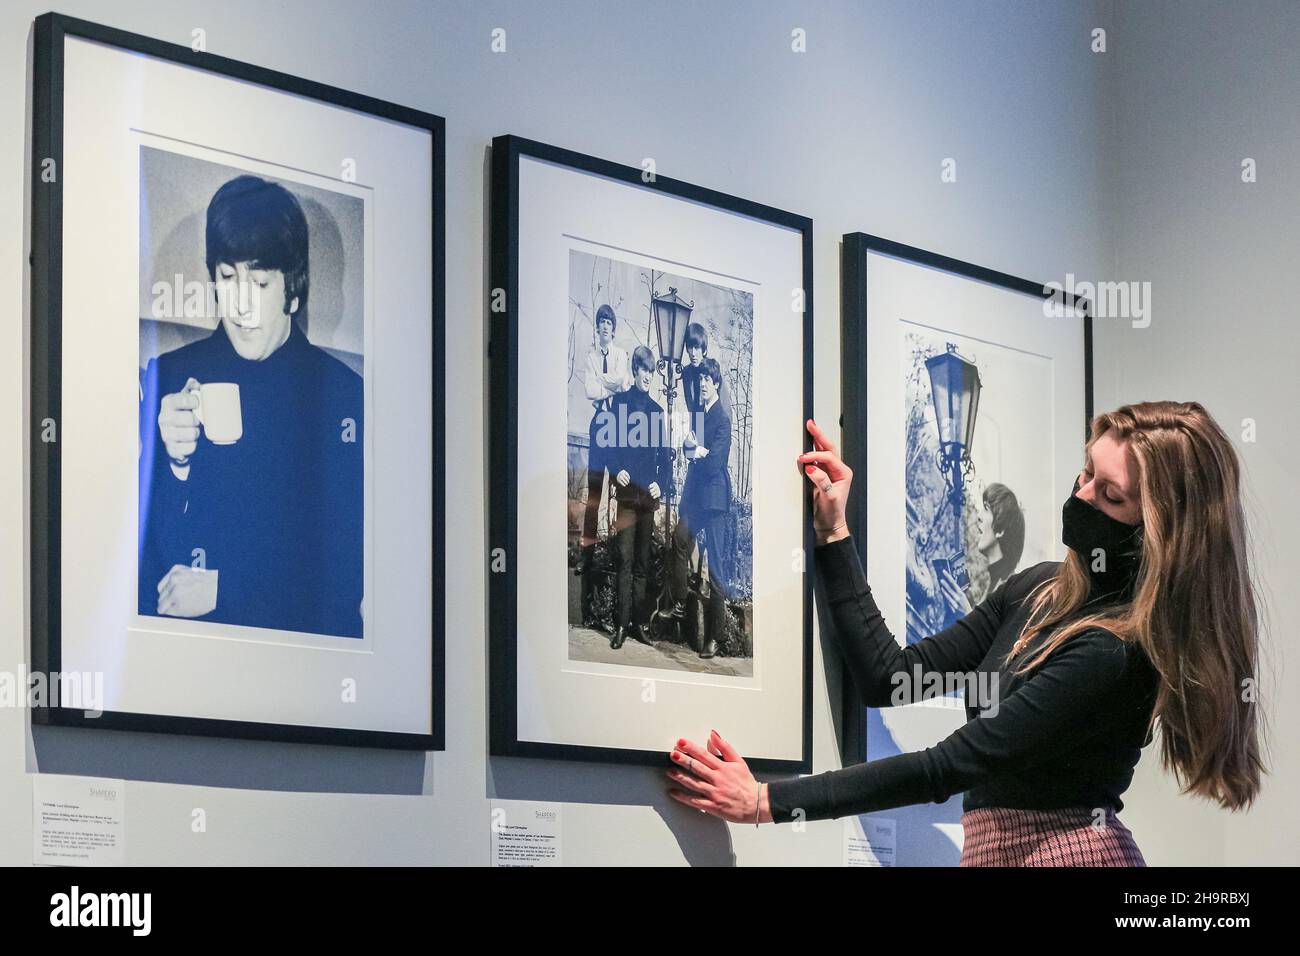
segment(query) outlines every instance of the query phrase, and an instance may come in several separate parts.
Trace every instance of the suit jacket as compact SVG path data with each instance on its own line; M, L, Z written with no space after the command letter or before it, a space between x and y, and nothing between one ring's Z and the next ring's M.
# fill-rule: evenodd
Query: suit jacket
M694 413L703 411L700 399L700 390L699 383L700 367L688 363L682 366L681 377L681 382L684 401L688 411Z
M696 432L699 443L709 450L706 458L693 460L689 466L681 499L680 516L693 531L701 529L711 520L730 511L732 491L728 466L731 443L731 420L719 398L703 415L703 433Z
M671 482L671 457L668 443L666 414L657 401L647 393L634 385L612 398L610 412L603 413L613 440L607 451L607 467L611 476L616 476L623 469L629 473L630 480L626 488L615 484L617 500L640 511L653 510L660 503L647 491L652 483L658 483L662 497L668 495ZM603 432L597 431L598 440Z

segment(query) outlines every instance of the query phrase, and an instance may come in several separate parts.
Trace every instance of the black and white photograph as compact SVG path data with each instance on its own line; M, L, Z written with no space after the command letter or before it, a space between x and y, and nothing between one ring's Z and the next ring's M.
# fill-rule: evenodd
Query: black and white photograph
M795 214L568 150L511 135L493 139L492 283L502 294L491 324L490 589L492 753L653 764L661 741L703 721L705 713L724 714L759 766L805 768L811 752L811 578L805 557L811 535L805 477L791 465L806 439L799 414L812 414L811 221Z
M922 325L908 325L903 332L904 405L906 442L906 546L907 644L916 643L961 619L1016 571L1048 559L1051 553L1054 511L1052 474L1043 459L1034 454L1035 436L1051 434L1053 368L1051 357Z
M932 636L955 629L1016 573L1051 560L1061 518L1060 498L1075 460L1066 453L1088 420L1092 380L1087 303L1072 297L1060 318L1044 315L1044 285L878 237L854 233L843 238L846 349L842 355L846 415L844 431L845 460L871 490L849 508L849 521L876 599L895 624L898 644L920 650ZM930 747L965 723L967 696L963 684L901 706L866 705L856 684L845 682L845 764L885 760ZM898 836L898 865L950 865L961 860L962 797L956 794L942 801L896 808L889 821Z
M570 603L569 608L569 659L749 677L753 673L752 580L753 293L575 249L570 253L568 398Z
M444 120L434 114L146 36L50 13L37 19L33 152L58 170L33 197L32 370L32 654L34 663L100 675L94 701L74 687L38 715L43 722L71 726L410 750L442 749L444 677Z
M359 189L355 195L259 174L178 152L141 145L140 236L140 468L138 613L349 638L363 637L365 528L364 485L365 199Z

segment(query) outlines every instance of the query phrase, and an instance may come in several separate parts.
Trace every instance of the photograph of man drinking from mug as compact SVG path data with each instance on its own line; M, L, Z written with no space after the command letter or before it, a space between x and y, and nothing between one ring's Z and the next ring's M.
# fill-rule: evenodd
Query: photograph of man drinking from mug
M309 287L308 224L297 198L282 184L243 174L221 185L206 207L205 256L220 325L206 336L149 360L142 373L140 419L139 581L138 613L346 637L362 637L363 557L363 378L307 338L305 321Z

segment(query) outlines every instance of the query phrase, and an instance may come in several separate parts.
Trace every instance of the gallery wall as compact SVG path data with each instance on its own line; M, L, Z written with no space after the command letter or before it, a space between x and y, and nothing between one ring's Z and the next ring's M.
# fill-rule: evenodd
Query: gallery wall
M486 757L486 535L485 192L490 138L506 131L633 165L652 157L660 173L810 216L815 222L816 408L823 423L834 427L839 405L839 236L859 229L1027 277L1110 276L1118 259L1164 240L1167 220L1121 215L1110 191L1116 101L1139 123L1180 103L1181 88L1128 78L1151 95L1143 103L1116 99L1117 81L1150 65L1091 52L1091 30L1126 22L1155 49L1162 41L1154 15L1118 14L1109 3L694 3L572 2L547 4L382 2L363 8L341 0L183 2L66 0L59 11L187 45L198 27L214 52L443 115L447 121L447 432L448 450L447 752L428 755L35 727L19 708L0 710L0 863L30 861L32 771L126 777L127 861L134 864L487 863L490 798L562 801L566 864L838 864L843 856L841 822L777 828L729 827L673 803L659 770ZM0 9L0 120L9 132L0 145L0 405L0 670L19 671L25 647L23 386L26 147L31 20L46 4L17 0ZM1220 814L1193 811L1158 777L1149 748L1124 815L1151 864L1238 861ZM1168 358L1183 312L1167 297L1167 326L1133 345L1163 356L1159 392L1204 384L1222 353L1213 337L1231 292L1223 275L1213 311L1198 305L1194 355L1185 344ZM818 645L815 666L815 768L837 768L838 674L830 645ZM1097 356L1098 408L1148 394L1144 367L1104 337ZM1272 398L1256 414L1282 430L1282 402L1295 388L1280 374ZM1181 284L1198 270L1163 258L1140 265ZM1287 451L1279 442L1261 465L1276 495ZM1196 190L1187 182L1161 192L1162 214L1173 214ZM1171 126L1134 144L1165 150L1164 135L1196 144L1192 130ZM1206 256L1219 244L1185 231L1180 240ZM1123 188L1138 198L1154 185L1128 175ZM1169 821L1195 814L1196 840ZM1268 347L1242 341L1237 348L1260 362ZM208 830L193 833L194 809L204 808ZM956 182L940 179L946 159L956 160ZM492 52L492 31L505 30L506 50ZM791 50L794 30L804 30L806 53ZM1280 312L1266 342L1286 335ZM1263 85L1255 116L1275 100Z
M1300 403L1300 381L1295 374L1300 310L1292 290L1300 257L1300 132L1293 105L1300 100L1300 75L1295 66L1295 41L1300 32L1300 7L1288 0L1233 4L1162 2L1117 4L1112 37L1115 56L1114 137L1107 176L1115 278L1151 283L1150 325L1135 328L1130 321L1098 322L1098 353L1114 371L1112 384L1098 394L1099 407L1125 400L1168 398L1199 401L1217 417L1241 455L1259 579L1268 611L1260 697L1271 724L1270 770L1259 799L1249 813L1231 814L1181 796L1148 747L1127 798L1127 823L1139 834L1167 831L1177 839L1167 856L1191 863L1294 866L1300 858L1300 820L1295 811L1300 775L1296 651L1300 617L1294 580L1300 570L1292 543L1300 536L1300 513L1295 494L1300 457L1293 414ZM1254 182L1243 181L1243 161L1254 160Z

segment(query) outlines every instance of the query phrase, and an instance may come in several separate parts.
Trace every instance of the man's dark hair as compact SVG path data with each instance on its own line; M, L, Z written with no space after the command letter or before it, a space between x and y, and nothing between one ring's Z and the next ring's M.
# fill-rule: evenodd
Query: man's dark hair
M638 371L639 368L644 368L648 371L653 372L655 368L656 364L653 353L648 347L641 345L634 349L631 361L631 367L634 374Z
M685 348L688 350L692 348L701 348L706 354L708 346L708 336L707 331L701 323L691 322L687 328L685 338Z
M1004 484L993 482L988 485L983 494L983 500L992 515L994 533L1002 532L999 542L1002 557L990 565L991 585L1010 576L1015 570L1023 554L1025 534L1025 523L1023 513L1013 492Z
M615 312L611 306L604 304L598 308L595 319L595 326L598 331L601 321L608 320L611 324L611 331L615 332L617 328L617 318Z
M722 379L720 366L717 360L713 358L704 358L701 362L699 367L701 376L708 376L712 381L716 387L720 389Z
M278 270L284 274L285 297L284 308L286 313L293 298L298 298L297 321L305 321L309 277L307 220L298 201L283 185L250 175L241 175L223 184L216 192L208 205L206 223L206 262L210 277L215 282L217 264L247 262L256 268Z

